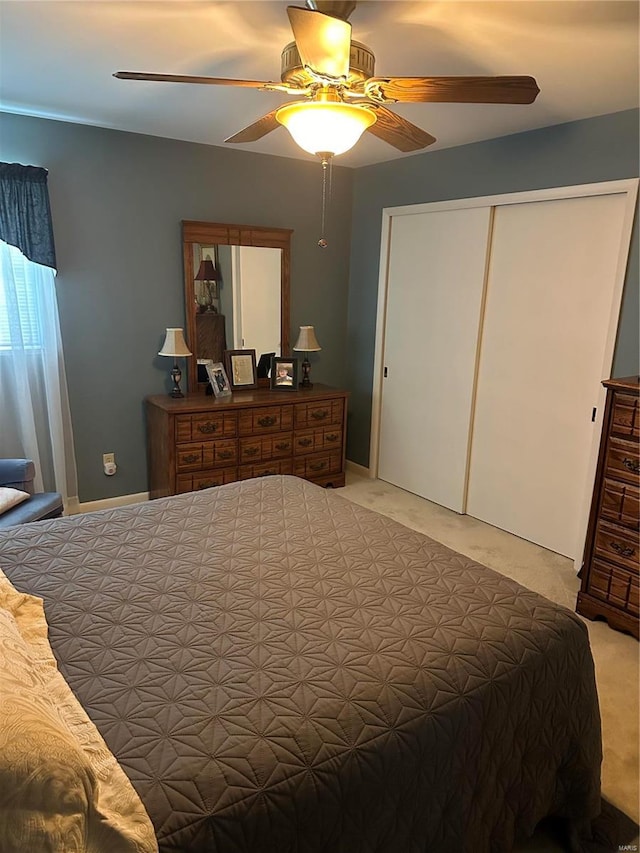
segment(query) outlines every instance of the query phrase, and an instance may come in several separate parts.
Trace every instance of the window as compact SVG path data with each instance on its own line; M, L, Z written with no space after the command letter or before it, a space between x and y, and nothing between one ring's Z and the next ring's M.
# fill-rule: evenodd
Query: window
M44 269L30 261L16 248L0 241L0 257L2 274L0 278L0 353L17 349L32 350L41 350L43 345L43 333L39 308L38 284ZM53 270L46 269L45 274L53 276Z

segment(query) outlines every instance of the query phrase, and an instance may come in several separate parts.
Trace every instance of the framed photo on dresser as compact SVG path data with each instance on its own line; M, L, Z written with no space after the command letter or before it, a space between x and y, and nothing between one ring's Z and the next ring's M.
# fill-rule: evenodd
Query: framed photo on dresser
M224 366L221 362L213 362L213 360L207 360L206 364L206 368L212 390L216 397L230 396L232 392L229 381Z
M275 357L271 359L270 384L271 390L286 391L296 391L298 388L298 363L297 359L289 357Z
M246 390L258 388L256 362L256 353L255 349L244 349L240 350L225 350L225 360L230 386L232 390Z

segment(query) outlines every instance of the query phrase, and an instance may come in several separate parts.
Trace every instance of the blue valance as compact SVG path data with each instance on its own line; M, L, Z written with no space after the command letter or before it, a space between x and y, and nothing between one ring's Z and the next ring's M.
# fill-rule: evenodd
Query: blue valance
M5 242L18 248L30 261L56 269L55 251L47 182L47 170L39 167L27 166L16 163L11 164L1 162L0 167L0 239Z

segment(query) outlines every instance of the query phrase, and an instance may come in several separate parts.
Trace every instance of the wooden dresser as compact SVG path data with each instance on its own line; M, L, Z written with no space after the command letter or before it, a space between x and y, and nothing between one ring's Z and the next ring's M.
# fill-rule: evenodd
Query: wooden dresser
M288 392L261 390L235 392L229 397L217 398L194 393L175 399L165 394L146 398L147 446L150 498L155 498L207 488L249 478L274 474L293 474L323 486L344 487L347 400L348 392L315 383L311 389Z
M638 376L624 379L608 380L603 383L608 390L600 449L586 543L584 561L581 572L581 587L577 601L577 612L590 619L603 618L613 627L639 636L639 511L640 462L639 458L640 418Z

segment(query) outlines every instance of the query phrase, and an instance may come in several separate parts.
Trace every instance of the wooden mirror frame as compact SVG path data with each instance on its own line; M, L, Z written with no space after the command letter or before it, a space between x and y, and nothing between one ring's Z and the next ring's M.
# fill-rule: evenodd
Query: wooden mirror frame
M281 249L281 355L286 356L290 354L290 249L292 229L275 228L184 220L182 226L186 333L187 343L194 356L188 359L188 390L195 391L198 387L197 377L196 332L195 288L194 279L197 272L194 268L194 244L246 246Z

